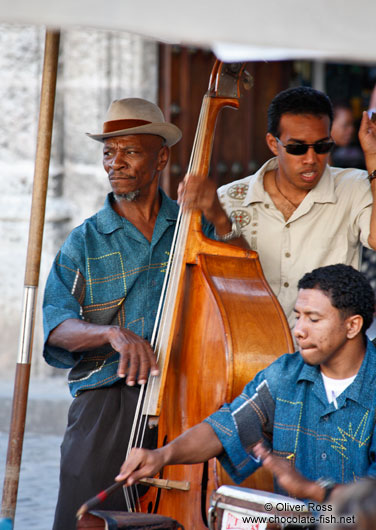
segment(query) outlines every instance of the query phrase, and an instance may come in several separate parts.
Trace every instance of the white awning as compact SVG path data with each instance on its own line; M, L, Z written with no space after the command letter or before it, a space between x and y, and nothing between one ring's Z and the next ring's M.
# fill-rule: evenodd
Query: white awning
M211 48L221 60L237 60L317 59L366 63L376 63L376 0L358 0L354 2L343 0L317 0L308 2L304 0L218 0L157 0L0 0L0 22L32 24L63 28L82 26L125 31L138 34L165 42Z

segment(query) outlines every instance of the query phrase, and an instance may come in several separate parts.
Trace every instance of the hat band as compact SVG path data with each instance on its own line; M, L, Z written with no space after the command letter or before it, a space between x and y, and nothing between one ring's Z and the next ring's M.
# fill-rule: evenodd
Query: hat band
M113 132L136 127L152 123L153 122L143 120L133 119L124 119L122 120L114 120L108 121L103 124L103 133Z

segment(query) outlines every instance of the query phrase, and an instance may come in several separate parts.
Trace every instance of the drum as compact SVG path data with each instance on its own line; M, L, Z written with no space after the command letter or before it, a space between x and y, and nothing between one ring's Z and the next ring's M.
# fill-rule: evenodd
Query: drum
M161 515L154 514L132 513L117 511L95 511L94 510L85 514L77 521L76 530L115 530L119 529L138 530L184 530L183 526L175 520Z
M254 530L300 528L315 528L315 517L309 510L306 504L299 500L292 498L268 492L233 486L221 486L211 497L208 520L210 530Z

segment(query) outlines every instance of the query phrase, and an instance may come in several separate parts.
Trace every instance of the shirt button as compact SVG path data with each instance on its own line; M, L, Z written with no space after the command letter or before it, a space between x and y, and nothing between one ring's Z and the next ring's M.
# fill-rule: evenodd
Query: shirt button
M289 258L290 256L291 258L291 254L288 252L286 252L285 255L285 257Z
M286 224L286 228L290 228L290 224Z
M252 223L252 226L258 226L258 223L254 222L256 223Z
M322 417L323 421L328 421L329 417L329 415L325 415Z
M265 208L268 209L269 208L269 204L265 204Z
M324 460L326 460L327 456L327 453L323 452L321 455L321 458Z
M286 281L283 285L285 286L283 287L287 287L285 288L289 287L289 283L287 282Z

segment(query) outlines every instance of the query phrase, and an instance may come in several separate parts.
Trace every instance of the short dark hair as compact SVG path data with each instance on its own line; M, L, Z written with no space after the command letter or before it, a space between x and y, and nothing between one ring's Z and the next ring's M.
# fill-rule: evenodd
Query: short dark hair
M365 337L366 331L371 325L375 308L375 294L369 282L363 274L349 265L337 264L318 268L309 273L305 274L298 283L298 289L318 289L324 292L329 298L333 306L339 310L344 318L354 315L361 315L363 318L362 332Z
M271 102L268 109L268 132L275 136L280 136L280 119L283 114L292 114L296 115L307 114L319 116L325 115L329 117L331 127L333 120L333 109L330 99L324 93L310 87L301 87L288 88L276 95Z

